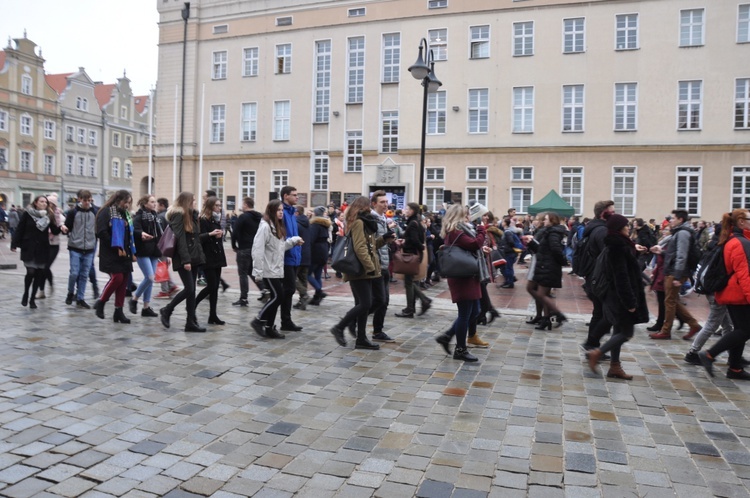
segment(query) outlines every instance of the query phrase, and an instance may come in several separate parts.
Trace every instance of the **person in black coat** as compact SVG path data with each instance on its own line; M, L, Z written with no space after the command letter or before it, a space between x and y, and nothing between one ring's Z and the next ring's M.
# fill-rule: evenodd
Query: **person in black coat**
M426 233L420 219L421 210L419 205L415 203L408 203L404 211L406 218L406 227L404 232L402 249L404 253L415 254L424 254ZM416 282L413 275L404 275L404 284L406 295L407 305L401 312L394 314L398 317L409 318L413 318L416 311L416 299L419 298L421 302L421 309L418 315L422 315L428 311L431 306L432 300L423 293Z
M131 194L126 190L117 190L98 211L96 219L96 235L100 242L99 257L99 270L108 273L110 277L94 307L97 317L104 319L104 306L111 296L115 293L115 311L112 321L127 324L131 322L123 312L125 295L133 269L133 263L136 253L134 242L134 230L132 220L129 211L132 200Z
M21 303L23 307L29 305L31 309L36 309L35 298L37 291L44 281L50 250L49 234L58 235L62 229L57 225L54 212L50 206L46 196L37 196L20 217L19 223L14 232L11 243L11 251L15 252L20 246L21 252L21 258L26 268L26 274L24 282L24 292ZM29 297L30 287L32 292Z
M307 294L308 276L310 271L312 247L310 243L302 245L301 258L300 264L297 269L296 290L299 295L299 300L294 306L295 309L305 310L309 299ZM305 208L302 206L297 206L295 215L297 221L298 233L301 238L307 242L310 238L310 220L305 214Z
M162 234L161 226L157 220L156 206L157 202L154 196L147 195L138 200L139 208L133 219L136 254L136 261L144 276L143 280L138 286L129 302L130 313L136 314L139 296L143 296L143 307L140 316L147 317L158 317L150 306L152 291L156 269L161 253L157 246Z
M240 286L240 298L232 305L244 307L248 306L249 281L253 266L252 251L253 242L263 217L261 213L254 209L254 199L246 196L243 200L243 212L237 219L234 225L231 236L232 248L235 252ZM266 299L270 294L261 281L252 280L261 292L260 300Z
M538 238L531 239L529 243L529 249L535 253L535 261L530 279L537 285L529 287L529 291L537 303L537 309L540 303L546 314L539 322L535 329L543 330L552 328L552 318L555 318L555 327L560 327L567 318L559 310L554 301L549 295L550 288L562 288L562 268L567 262L564 253L563 241L566 236L566 230L560 223L560 218L556 213L550 212L544 215L543 219L544 229L540 231Z
M221 227L221 204L216 196L206 198L199 220L200 224L200 239L206 262L203 269L207 284L196 297L196 307L205 297L209 297L210 312L208 320L209 324L222 325L226 323L218 317L217 312L218 289L220 285L222 268L227 265L223 243L223 236L224 232Z
M638 250L646 250L643 246L637 245L628 237L628 220L620 214L611 214L606 223L608 232L604 240L607 262L607 269L610 279L606 294L602 300L605 319L615 327L612 337L600 347L588 352L588 362L591 370L597 373L597 365L603 354L611 352L610 367L606 377L631 380L632 376L625 373L621 367L620 358L621 346L633 336L635 324L648 322L649 315L637 254Z
M320 206L315 208L313 217L310 221L310 230L309 237L311 250L310 267L310 271L308 275L308 282L312 285L315 290L315 294L308 304L313 305L319 305L323 298L327 296L322 287L322 273L324 268L327 263L330 249L331 231L332 223L326 213L326 207Z

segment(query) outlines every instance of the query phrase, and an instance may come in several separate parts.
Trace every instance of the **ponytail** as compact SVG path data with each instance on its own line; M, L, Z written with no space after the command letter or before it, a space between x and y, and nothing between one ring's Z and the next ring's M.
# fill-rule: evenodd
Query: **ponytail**
M721 224L721 232L718 243L720 245L724 245L733 233L734 228L738 226L738 221L741 219L747 219L748 215L748 211L740 208L741 209L735 209L730 213L724 213Z

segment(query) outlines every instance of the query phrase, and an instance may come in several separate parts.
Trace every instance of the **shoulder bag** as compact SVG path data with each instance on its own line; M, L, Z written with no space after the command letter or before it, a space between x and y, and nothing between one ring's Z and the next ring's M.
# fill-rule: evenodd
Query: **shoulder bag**
M157 245L160 251L163 256L169 258L173 257L175 249L175 239L174 234L169 224L164 231Z
M455 242L458 240L458 236L450 245L443 245L438 252L439 256L440 276L447 278L470 278L479 276L480 272L479 263L481 262L475 253L467 250L455 245Z
M408 275L416 275L419 273L421 260L421 254L405 253L401 245L398 245L393 255L393 273Z
M345 274L357 276L361 275L365 271L354 250L352 238L348 235L340 235L337 239L336 243L332 252L332 262L331 267L336 271Z

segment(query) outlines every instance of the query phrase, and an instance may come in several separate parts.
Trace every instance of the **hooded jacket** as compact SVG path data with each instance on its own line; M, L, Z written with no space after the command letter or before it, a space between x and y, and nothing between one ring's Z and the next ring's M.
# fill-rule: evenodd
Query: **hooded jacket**
M644 323L648 321L649 315L640 268L634 248L630 245L626 237L620 234L608 233L603 240L609 251L608 258L608 269L611 275L607 293L603 300L603 309L605 317L610 324L633 324ZM634 312L627 311L634 308Z
M313 217L310 221L310 230L309 234L310 240L304 245L310 244L311 248L311 258L310 265L316 267L325 265L328 259L330 246L331 232L332 223L328 217Z
M96 246L96 219L97 209L92 207L87 210L82 209L80 205L76 205L74 209L70 210L67 215L65 221L65 225L68 230L68 250L85 254L95 250Z
M715 293L716 302L721 305L743 305L745 306L750 304L750 270L748 266L748 258L743 245L739 238L740 236L750 240L750 230L735 231L725 243L723 251L725 266L727 272L730 276L729 282L725 288Z
M282 202L284 216L283 220L286 232L287 238L298 237L299 233L295 214L296 210L294 206L290 206ZM288 248L284 257L284 266L300 266L302 259L302 247L295 244Z
M687 269L688 257L690 250L690 244L693 244L693 229L689 222L686 222L672 230L672 236L665 248L664 262L665 276L672 276L677 279L687 278L689 272Z
M297 214L296 218L298 230L298 234L306 243L301 246L301 253L300 266L309 267L311 263L311 245L309 244L310 234L310 220L305 214Z
M539 285L552 288L562 288L562 268L567 262L563 252L563 241L566 235L566 229L561 225L554 225L544 228L536 241L537 243L535 248L536 256L536 263L533 276L533 281Z
M231 235L232 248L236 250L252 250L253 242L263 217L260 212L253 210L242 212L235 223Z
M255 280L262 278L271 279L280 279L284 278L285 252L289 254L289 250L295 246L301 238L295 235L284 240L281 240L277 237L268 221L263 220L260 224L259 228L254 240L252 249L253 265L252 275Z

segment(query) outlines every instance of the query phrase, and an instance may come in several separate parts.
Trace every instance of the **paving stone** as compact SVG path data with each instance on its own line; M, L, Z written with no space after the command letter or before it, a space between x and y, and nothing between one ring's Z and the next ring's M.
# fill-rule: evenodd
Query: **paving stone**
M430 480L425 480L420 486L417 492L416 496L420 498L446 498L451 496L453 492L454 486L449 483Z

